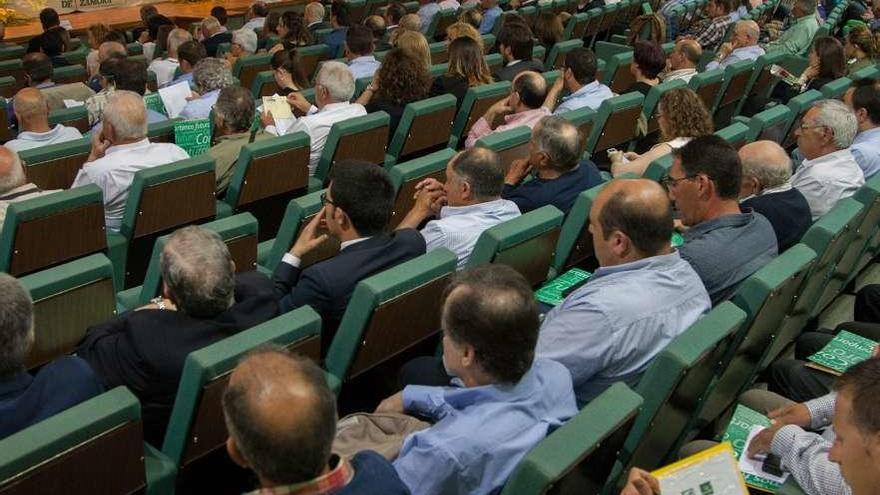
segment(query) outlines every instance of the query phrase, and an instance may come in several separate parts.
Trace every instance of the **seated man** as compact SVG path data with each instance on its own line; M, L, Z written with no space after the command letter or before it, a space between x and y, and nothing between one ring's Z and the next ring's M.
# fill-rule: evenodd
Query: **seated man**
M495 71L493 78L497 81L505 80L512 81L523 71L544 72L544 67L542 62L533 58L532 53L534 42L534 37L531 31L525 24L511 22L504 25L498 35L497 44L504 63L504 67ZM484 14L483 23L490 16ZM481 26L480 33L486 35Z
M680 79L688 83L693 76L697 74L697 67L702 56L702 49L698 43L694 40L688 39L682 39L677 42L668 57L666 71L660 75L660 79L665 82Z
M206 51L203 45L194 40L183 43L178 50L178 58L181 75L174 79L169 85L173 85L185 81L192 84L194 67L203 59L206 58Z
M216 18L209 16L202 21L200 28L201 34L204 38L202 42L208 57L216 57L219 45L225 43L231 43L232 39L232 33L226 31Z
M193 71L193 85L198 96L189 100L184 108L180 111L179 117L183 119L207 119L219 95L220 90L228 86L235 85L235 81L229 69L223 60L216 58L205 58L196 65Z
M499 19L502 13L502 9L498 5L498 0L479 0L479 5L483 12L482 16L482 20L479 26L479 33L482 35L492 33L496 22L500 22Z
M161 295L144 307L126 313L90 328L76 353L88 362L109 389L121 385L127 386L142 403L145 440L155 445L161 443L187 356L194 351L277 316L277 306L272 293L272 283L266 276L258 272L235 274L235 265L226 245L215 232L196 226L190 226L175 231L169 238L160 256L160 267L162 283Z
M767 218L773 227L777 240L778 252L783 252L800 241L812 223L809 205L801 192L791 186L791 161L784 149L773 141L757 141L743 146L738 152L742 165L742 182L739 195L741 207L750 208Z
M307 358L291 354L280 348L262 348L249 353L232 372L222 402L229 438L226 445L229 456L236 463L255 472L263 490L292 493L306 486L320 487L314 493L341 495L365 495L369 494L408 495L409 491L401 481L393 467L385 458L375 452L367 450L359 452L348 460L331 452L337 423L336 398L328 386L323 370Z
M776 236L770 223L765 217L748 209L741 209L737 199L741 187L742 166L735 149L720 137L709 135L694 139L681 148L673 151L673 163L666 182L670 197L679 211L685 229L683 233L684 243L679 249L682 258L689 262L700 277L710 296L714 305L731 297L740 282L771 261L777 254Z
M426 36L434 17L440 12L441 8L438 2L434 0L419 0L420 5L417 14L420 19L420 31Z
M595 55L589 48L579 48L566 53L564 64L561 76L557 78L547 94L543 105L557 115L584 107L598 109L602 102L614 96L609 87L603 84L596 79L598 67ZM558 106L556 105L563 88L568 91L569 95L562 98Z
M532 128L541 119L550 114L550 110L544 105L546 94L546 82L540 74L528 70L518 75L513 81L510 95L506 98L500 100L491 106L482 117L473 124L464 143L467 148L473 147L477 140L490 134L521 126Z
M48 30L41 35L40 52L48 56L52 63L53 67L61 67L71 65L63 55L68 49L70 42L70 35L66 30L60 27L56 27Z
M785 30L778 39L765 45L766 52L772 52L778 51L797 56L804 56L808 51L819 28L819 22L816 15L817 0L796 0L791 11L791 16L794 20L790 27Z
M864 183L864 175L849 148L859 128L855 115L839 100L821 100L813 105L804 116L796 132L798 148L805 159L792 176L792 185L802 193L809 203L813 222L825 214L840 200L852 196Z
M324 36L323 43L328 46L332 57L338 57L342 55L342 48L345 42L347 30L352 24L351 16L349 8L346 2L342 0L334 0L330 6L330 23L332 31Z
M480 235L487 229L503 222L520 216L520 211L514 202L501 198L505 172L496 153L480 146L457 153L449 162L446 168L446 181L444 185L432 177L417 184L415 204L399 225L398 229L416 228L429 218L437 217L427 223L421 231L429 251L441 247L448 248L458 256L457 269L461 270L465 267Z
M130 186L137 171L162 165L189 158L188 153L173 143L151 143L146 136L147 130L146 109L141 95L130 91L118 90L108 97L104 112L103 126L100 131L93 131L91 152L83 166L79 171L71 187L76 187L88 184L97 184L103 191L105 214L105 222L108 229L118 231L121 225Z
M54 71L51 62L47 56L41 53L31 53L24 56L22 60L22 66L28 87L39 89L46 96L50 111L66 108L62 100L68 99L83 102L95 93L82 82L63 84L57 84L52 80Z
M324 329L322 341L326 348L330 344L355 287L360 280L425 253L425 241L414 229L405 229L388 235L384 230L391 216L394 203L394 190L387 173L380 167L353 160L344 160L334 165L330 184L325 194L323 207L302 231L299 237L276 268L273 276L281 312L286 312L304 305L309 305L321 315ZM341 242L340 252L333 257L306 267L301 266L303 257L328 241L331 235ZM328 232L322 233L319 228L323 224Z
M306 23L307 27L314 37L316 31L320 29L330 29L330 24L324 20L326 12L324 6L320 2L312 1L307 4L304 9L304 20Z
M238 159L242 146L250 143L251 134L250 130L255 114L255 103L250 91L236 85L227 87L221 90L214 108L214 138L215 144L208 150L215 163L218 197L225 193L235 172L235 165ZM255 141L272 137L264 132L259 132L254 135Z
M255 31L243 28L233 31L233 37L229 51L225 55L225 61L230 70L234 68L238 60L244 57L250 56L255 54L258 46L258 37Z
M579 163L580 149L580 138L577 128L565 119L555 116L544 117L534 128L529 144L529 154L527 158L514 160L510 165L506 174L502 198L513 201L519 209L523 213L548 205L553 205L567 215L579 193L604 182L595 164L589 159ZM531 173L533 179L523 183L524 178Z
M541 326L536 353L539 358L551 359L565 365L572 374L579 406L583 406L615 382L623 381L632 387L636 385L652 360L672 340L712 308L709 297L695 270L669 244L674 229L671 205L661 186L647 179L625 180L611 181L597 196L590 211L589 228L600 267L586 284L572 292L562 303L547 314Z
M707 65L706 70L722 69L734 63L746 60L755 60L766 53L758 44L758 40L760 35L760 29L757 23L752 20L741 20L736 23L731 38L729 42L722 43L714 60L710 61Z
M68 356L59 358L41 367L37 374L31 375L26 368L35 337L33 304L30 295L20 282L8 274L0 273L0 339L3 343L3 359L0 368L0 440L101 393L103 388L100 382L88 365L80 357Z
M19 124L19 132L16 138L7 142L5 146L9 149L16 152L20 151L82 138L80 131L74 127L68 127L58 123L51 128L48 121L49 107L46 96L39 90L35 88L23 88L14 96L13 105Z
M260 0L253 2L246 13L245 18L247 22L243 26L244 29L249 29L253 31L262 29L265 23L265 19L269 14L269 9L266 3Z
M373 33L369 28L363 25L354 25L346 32L345 52L345 56L348 61L348 65L354 79L372 77L381 64L373 55L374 47Z
M28 183L23 166L17 154L4 146L0 146L0 230L1 232L10 203L31 199L44 194L48 194L57 191L44 191L32 183Z
M530 286L520 274L506 265L489 264L469 269L456 275L444 291L442 315L444 368L459 381L459 387L409 386L380 404L376 412L406 413L428 418L434 425L406 437L394 465L400 477L413 494L470 494L481 495L499 492L520 460L553 429L577 414L570 373L560 363L544 359L534 359L539 323L537 305Z
M109 71L113 81L113 89L109 93L117 91L131 91L141 96L145 96L148 77L146 67L143 61L135 59L126 59L117 60L117 64L111 64ZM168 120L168 116L149 108L146 111L147 123L150 124L161 122ZM96 124L93 132L99 129Z
M849 149L856 162L862 170L866 180L870 178L880 170L880 81L873 79L862 79L854 82L844 95L844 101L855 114L858 122L858 133Z
M373 38L373 52L386 51L392 48L391 44L385 40L386 27L385 20L381 15L373 15L368 17L364 20L363 24L371 30Z
M27 53L31 53L40 52L42 44L43 34L48 31L55 29L63 29L60 25L60 17L56 10L50 7L45 7L39 13L39 18L43 33L30 39L27 46Z
M315 105L313 105L297 91L288 95L288 102L301 113L305 115L288 128L278 128L278 123L272 118L271 114L265 113L262 118L266 131L271 134L282 135L302 131L309 135L311 148L309 164L309 172L313 175L333 124L355 117L366 115L366 110L362 105L350 102L355 90L354 80L348 66L342 63L332 61L323 63L315 79Z
M169 84L174 78L175 73L180 65L178 58L179 54L178 50L181 45L192 40L192 36L186 29L175 28L168 34L167 43L167 57L160 59L155 59L148 65L148 70L156 74L158 87L163 87Z
M719 45L723 39L730 25L735 22L731 15L731 3L727 0L711 0L708 4L705 10L708 18L698 23L691 29L686 37L694 40L700 45L703 50L715 50Z

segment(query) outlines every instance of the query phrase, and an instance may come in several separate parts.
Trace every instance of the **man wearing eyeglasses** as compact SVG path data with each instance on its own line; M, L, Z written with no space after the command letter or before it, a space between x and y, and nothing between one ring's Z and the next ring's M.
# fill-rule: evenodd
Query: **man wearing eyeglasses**
M864 175L849 148L858 132L858 123L855 114L843 103L837 100L820 100L804 116L800 125L796 132L798 147L805 159L792 176L792 185L802 192L810 206L813 222L825 214L840 200L853 195L864 183Z

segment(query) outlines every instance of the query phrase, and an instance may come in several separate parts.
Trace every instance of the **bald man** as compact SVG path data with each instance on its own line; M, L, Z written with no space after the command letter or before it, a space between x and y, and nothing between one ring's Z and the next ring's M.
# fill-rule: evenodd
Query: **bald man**
M716 58L706 66L706 70L722 69L736 62L747 60L755 60L765 54L765 50L758 45L760 33L760 29L757 23L752 20L741 20L736 23L730 41L722 44L719 49Z
M665 72L659 76L664 81L670 81L678 79L688 83L693 76L697 74L697 67L700 61L702 54L702 48L695 40L689 39L682 39L676 43L666 62L667 66Z
M767 218L770 222L776 235L779 253L799 242L812 223L809 205L803 194L791 185L792 166L790 158L783 148L774 141L764 140L744 145L738 152L742 165L742 182L739 196L741 207L751 209Z
M168 85L174 78L176 70L180 67L180 63L178 59L178 50L181 45L192 40L192 36L189 31L180 28L176 28L170 31L167 40L167 57L153 60L148 67L148 70L156 74L158 87L162 87Z
M18 119L20 132L16 138L6 143L6 147L15 152L73 140L82 138L82 135L78 129L57 124L53 127L48 123L49 107L46 96L39 90L35 88L24 88L17 93L13 100L13 106Z
M42 190L32 183L28 183L23 166L17 154L11 151L5 146L0 146L0 230L1 232L9 203L21 201L37 197L41 195L56 192L55 190L45 191Z
M465 147L470 148L481 138L495 132L499 132L516 127L525 126L532 129L538 121L552 112L544 104L547 91L546 83L542 75L533 71L523 71L513 79L509 96L493 104L486 112L471 128L466 140Z
M254 352L245 357L232 373L223 397L223 409L229 434L226 446L231 459L243 467L253 470L257 475L262 489L276 493L289 493L284 489L291 487L291 494L307 486L321 487L311 493L346 495L381 493L392 495L409 493L390 463L377 453L369 450L359 452L348 460L331 452L337 421L335 397L327 385L324 372L306 357L294 356L279 348L269 347Z
M622 381L634 388L653 358L673 339L711 309L710 298L696 271L670 245L673 228L672 206L665 191L658 183L645 179L617 180L611 182L597 195L589 214L589 227L599 267L585 285L577 289L544 317L539 336L535 357L554 360L566 366L572 375L579 408L598 395L614 382Z

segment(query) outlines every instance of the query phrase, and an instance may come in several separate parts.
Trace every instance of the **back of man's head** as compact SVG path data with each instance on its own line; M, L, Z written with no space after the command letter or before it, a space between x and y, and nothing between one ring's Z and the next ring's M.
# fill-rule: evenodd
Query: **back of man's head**
M641 257L648 257L666 253L670 247L669 240L673 232L673 216L671 203L665 191L657 182L646 179L620 179L613 181L600 192L593 205L601 205L601 209L598 213L598 222L601 227L603 238L607 240L615 230L625 235Z
M735 29L740 30L753 44L757 43L760 36L760 28L756 21L750 20L741 20L737 22Z
M520 100L524 105L530 109L538 109L543 105L546 95L546 82L542 76L536 72L530 71L524 71L517 75L513 82L512 88L514 92L518 94Z
M597 60L593 51L588 48L578 48L567 53L565 57L565 69L570 70L574 78L579 84L584 85L591 83L596 79L597 67Z
M395 25L399 24L401 19L407 12L405 7L401 3L397 2L392 2L387 6L386 11L386 17L390 20L391 24Z
M147 76L147 68L143 61L135 59L121 59L116 63L114 78L116 90L130 91L143 96L146 90Z
M226 26L228 19L228 15L227 11L224 7L220 6L214 6L210 11L210 15L214 17L221 25Z
M266 17L269 13L269 9L266 3L262 1L256 1L251 5L251 9L255 16L260 17Z
M679 53L694 67L698 65L702 56L702 49L699 43L691 39L683 39L676 43L675 50Z
M349 8L343 0L334 0L331 5L331 16L336 19L337 24L344 27L351 26L351 20Z
M193 71L193 83L202 95L234 84L234 80L229 69L223 60L211 57L207 57L198 62Z
M742 166L742 178L756 178L764 189L776 187L788 182L792 174L792 165L789 156L780 145L772 141L762 140L744 145L738 152Z
M844 103L839 100L833 99L826 99L814 103L813 108L817 109L815 121L816 125L824 126L833 131L833 143L838 150L848 148L853 142L858 131L858 122L855 115Z
M15 96L13 100L13 107L18 118L22 123L42 118L48 122L48 115L49 111L47 99L41 91L35 88L22 88Z
M142 95L132 91L118 90L108 96L103 113L104 126L112 128L115 142L126 141L132 142L141 140L146 137L147 127L146 109L143 100Z
M316 86L320 85L328 91L329 99L333 102L346 102L350 100L354 94L355 86L354 80L351 72L346 64L339 62L331 61L323 63L316 77Z
M182 44L193 40L192 36L189 31L180 28L176 28L171 30L168 36L167 43L167 49L170 54L178 54L179 48Z
M453 157L450 164L453 171L470 185L471 192L475 199L482 202L494 200L500 197L504 182L505 168L501 163L498 155L494 151L480 147L473 147L459 153Z
M562 172L567 172L578 165L580 153L580 136L576 127L564 118L556 116L549 116L542 119L533 129L532 138L537 150L546 154L552 167Z
M227 247L219 235L212 231L198 226L188 226L174 232L169 238L160 256L160 271L168 294L179 310L195 318L213 318L229 308L233 301L234 293L234 268L231 256Z
M116 41L105 41L98 47L98 59L102 62L114 55L118 55L123 57L127 57L127 50L124 44Z
M139 12L141 19L145 22L151 17L158 14L158 9L155 5L147 4L140 7Z
M200 61L207 56L205 46L194 40L183 43L178 49L178 59L181 61L186 61L192 68Z
M214 109L215 114L225 126L231 131L237 133L248 131L252 124L255 113L255 106L253 97L250 91L238 85L233 85L222 89L215 104Z
M442 326L447 336L457 343L473 347L477 363L484 372L500 383L517 383L530 368L534 359L534 351L537 341L539 325L537 306L529 284L517 271L503 264L487 264L464 270L454 275L443 295Z
M852 106L855 111L864 110L871 123L875 125L880 125L880 80L874 79L861 79L854 82L851 97Z
M366 26L357 24L352 26L347 30L346 37L346 45L351 54L361 56L370 54L373 50L373 43L374 39L372 30Z
M880 409L876 400L880 391L880 358L873 357L852 366L837 379L834 387L838 393L838 400L843 393L848 397L850 405L850 412L848 420L865 436L876 436L880 431ZM857 439L847 439L855 441Z
M334 165L331 175L330 192L333 204L343 210L360 236L372 236L384 231L390 219L395 198L393 186L387 172L381 167L359 160L342 160Z
M311 22L319 22L324 19L325 14L325 10L323 5L319 2L311 2L306 5L304 11L304 16Z
M370 29L372 34L375 41L381 40L385 34L386 28L386 24L384 18L378 15L374 15L367 17L364 21L364 26Z
M533 34L527 26L518 22L505 22L500 31L498 36L497 43L500 47L502 45L510 49L513 59L526 61L532 59L532 52L534 41Z
M5 273L0 273L0 379L5 381L16 373L23 370L34 339L33 318L33 306L31 298L28 292L17 279Z
M220 30L221 25L217 19L212 16L208 16L202 21L201 26L201 30L203 34L207 37L213 36L215 34Z
M39 14L39 18L44 31L45 31L53 27L60 26L60 18L57 12L52 8L47 7L41 10Z
M58 27L47 30L41 37L41 50L50 57L60 56L66 50L69 36L64 28Z
M736 149L722 138L713 134L697 137L681 148L672 153L680 159L682 168L687 176L691 177L704 173L715 185L716 194L722 199L737 199L739 191L742 173L742 167Z
M25 184L26 178L24 170L18 155L4 146L0 146L0 194L5 194L10 191Z
M51 80L53 76L53 68L50 58L45 54L36 52L26 54L22 59L22 67L24 72L29 78L32 84L40 83Z

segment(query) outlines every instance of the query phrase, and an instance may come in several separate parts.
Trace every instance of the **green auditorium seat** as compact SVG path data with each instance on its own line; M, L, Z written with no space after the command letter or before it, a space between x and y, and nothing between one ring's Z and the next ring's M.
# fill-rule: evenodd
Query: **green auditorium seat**
M25 168L26 174L30 182L45 190L64 189L71 187L77 174L89 156L91 149L91 140L87 137L76 140L20 151L19 156Z
M562 225L552 265L551 276L558 276L573 267L585 268L591 270L596 266L591 235L588 230L589 213L596 196L606 184L600 184L578 195Z
M248 211L254 214L260 222L261 240L274 237L282 219L284 207L290 200L311 190L319 189L322 181L309 176L310 138L304 131L291 134L261 140L242 146L228 189L218 209L218 215L223 216L244 211Z
M709 107L710 111L713 115L716 129L722 127L728 124L735 113L746 94L747 86L752 76L755 66L755 62L751 60L745 60L733 63L724 69L724 74L723 81L720 92L713 107Z
M390 117L386 112L380 111L361 116L352 118L333 124L330 131L314 174L315 178L324 183L329 179L334 164L341 160L352 159L364 160L376 165L383 165L388 141Z
M577 13L570 17L566 24L562 39L572 40L573 39L583 40L584 36L590 18L589 13L585 12L583 13Z
M587 141L586 150L595 160L607 159L606 151L611 148L625 149L629 142L636 137L637 120L641 112L644 96L637 92L633 92L610 98L602 102L598 110L590 136Z
M756 114L745 122L749 128L749 132L746 137L746 142L752 142L760 140L768 140L779 143L783 140L792 124L795 115L787 105L776 105Z
M875 79L880 78L880 67L876 64L860 69L850 74L849 73L849 78L855 81L862 79Z
M151 142L175 143L175 138L174 127L175 123L180 121L182 119L175 118L151 124L148 124L147 136Z
M245 88L251 88L255 77L260 72L272 69L270 65L272 54L258 54L245 56L238 59L232 69L232 75L238 80L240 85Z
M532 59L540 61L543 63L545 60L546 54L546 50L543 45L535 44L532 51Z
M456 98L450 94L442 95L407 104L397 129L390 142L385 159L385 167L389 168L399 161L405 161L416 157L445 147L449 141L449 136L445 130L451 128L456 114Z
M449 148L444 149L410 161L396 165L390 170L389 174L396 193L396 197L388 229L395 229L411 209L414 204L415 187L421 181L428 178L434 178L441 182L446 182L445 171L448 163L455 154L453 150Z
M18 45L7 45L0 48L0 61L2 61L22 58L25 54L26 50L24 46Z
M481 234L468 260L468 266L475 266L487 263L498 263L508 265L520 272L532 286L538 286L546 280L553 260L563 221L563 213L554 207L547 205L489 228Z
M486 148L495 151L499 156L500 162L507 170L514 159L529 158L529 143L531 136L531 129L525 126L520 126L513 128L498 132L494 132L476 141L475 146Z
M293 200L288 203L278 234L275 239L261 242L258 247L258 262L264 271L271 273L296 240L301 230L322 208L321 196L324 190L314 192ZM301 267L304 268L316 262L321 261L336 254L339 249L339 242L332 238L320 247L308 253L302 260Z
M297 56L299 60L301 69L307 80L312 80L316 74L320 62L334 58L335 54L330 53L330 47L324 44L320 44L299 48L297 51Z
M447 43L441 41L428 44L431 56L431 64L440 64L448 62L448 47ZM434 16L439 18L439 14Z
M546 3L542 5L536 4L523 7L517 9L517 12L523 19L530 28L533 29L536 19L539 13L539 8L545 8L553 4ZM541 10L542 13L545 10ZM568 39L567 37L562 39Z
M489 33L491 34L484 34L480 36L483 42L484 52L487 56L495 46L496 40L496 35Z
M651 162L643 174L642 177L651 179L658 182L662 181L663 178L668 176L668 173L671 168L674 158L672 154L668 154Z
M826 299L828 304L853 280L859 272L859 262L880 222L880 193L876 187L880 182L880 175L868 180L872 183L861 188L853 195L852 199L860 203L863 207L861 218L832 273L824 295L820 300L820 304Z
M251 213L243 213L203 224L200 227L216 232L226 244L235 263L237 272L247 272L257 269L258 221ZM160 256L171 234L167 234L156 239L142 285L121 291L117 295L117 302L121 311L132 310L149 303L152 298L160 295L162 283L160 267Z
M48 121L50 128L57 124L62 124L69 127L74 127L84 134L91 129L89 123L87 110L84 105L70 108L56 110L49 112Z
M16 81L16 92L18 89L28 86L24 78L24 72L21 59L12 59L8 60L0 61L0 77L13 77Z
M646 137L655 137L659 135L659 117L658 106L660 101L664 94L673 89L687 87L687 85L682 79L675 79L670 81L664 82L652 87L645 97L642 109L642 117L646 123Z
M633 50L621 53L616 53L606 60L606 67L602 75L604 84L608 85L615 94L621 94L631 86L635 82L635 78L630 71L630 65L633 60Z
M545 69L548 70L563 69L565 58L568 53L579 48L583 48L583 40L579 39L570 39L567 41L561 41L555 44L550 50L546 58L545 65Z
M771 90L778 80L778 79L769 72L772 65L781 63L785 55L784 52L778 51L760 56L754 63L754 69L751 77L747 84L745 96L741 101L734 114L739 115L743 108L744 103L748 98L755 97L769 98Z
M820 91L825 99L842 99L844 94L850 87L852 83L851 79L847 77L841 77L823 85L820 89Z
M441 330L440 315L442 294L451 275L455 272L457 261L455 254L444 248L440 248L360 281L354 290L338 329L328 349L325 364L327 371L344 383L372 369L398 354L439 334Z
M274 71L269 70L259 72L255 75L251 87L252 95L259 106L261 103L261 98L264 96L271 96L278 93L278 87L274 77Z
M311 307L305 306L243 331L189 354L186 359L161 451L176 465L181 477L187 475L187 468L203 457L224 449L228 435L222 408L222 397L232 371L247 353L264 345L271 344L283 347L292 352L319 362L321 345L321 321L319 316Z
M502 56L498 53L492 53L484 56L484 59L491 73L503 67L504 62Z
M115 290L113 278L113 269L107 257L102 254L94 254L70 262L21 277L20 282L30 293L34 303L34 317L35 341L27 362L28 369L42 365L56 358L74 351L89 326L103 322L115 315Z
M732 347L729 360L710 395L706 399L700 415L700 427L722 415L749 386L757 374L796 297L816 260L816 252L804 246L796 245L786 251L741 283L731 301L746 313L747 318Z
M587 148L587 144L592 133L593 126L597 116L597 112L588 107L581 107L581 108L563 113L559 115L578 127L580 147L580 155L583 156Z
M623 44L604 41L597 41L593 48L595 54L598 59L608 61L616 54L629 53L633 51L633 47L627 44Z
M10 99L14 96L17 91L18 87L16 80L10 76L2 76L0 79L0 96L5 98ZM5 104L4 106L4 112L5 110Z
M749 133L749 127L742 123L736 122L715 132L716 135L722 138L738 150L748 142L747 137Z
M19 276L40 270L87 255L103 251L107 248L107 239L105 234L103 196L97 185L87 185L9 204L5 219L0 230L0 271Z
M855 273L858 273L867 266L876 255L880 244L880 224L876 223L872 226L869 224L869 229L862 234L866 236L866 244L857 261ZM880 175L877 175L867 180L865 186L853 196L858 201L871 210L875 209L880 199ZM873 210L865 216L873 216Z
M809 90L790 99L786 105L792 110L793 116L793 121L781 144L787 151L796 145L796 138L795 131L800 128L801 120L814 103L822 99L822 94L816 90Z
M456 149L462 147L472 125L495 103L509 95L511 86L510 81L500 81L494 83L481 85L469 88L455 116L449 141L449 147Z
M117 387L10 436L0 441L0 494L9 495L48 493L63 493L72 495L105 493L110 494L145 493L149 495L174 494L176 469L168 458L143 441L140 404L135 396L125 387Z
M723 69L714 69L696 74L690 80L688 85L702 100L710 114L713 114L717 97L721 90L725 73Z
M66 66L53 68L53 81L57 84L66 84L80 82L85 83L88 79L88 75L84 66L82 65L70 65Z
M592 46L599 43L596 40L604 17L602 8L591 8L585 13L589 16L582 38L584 40L585 46Z
M584 407L578 414L545 438L520 461L502 491L502 495L536 495L554 493L600 494L613 487L617 480L609 478L618 454L635 421L643 402L642 398L622 383L616 383Z

